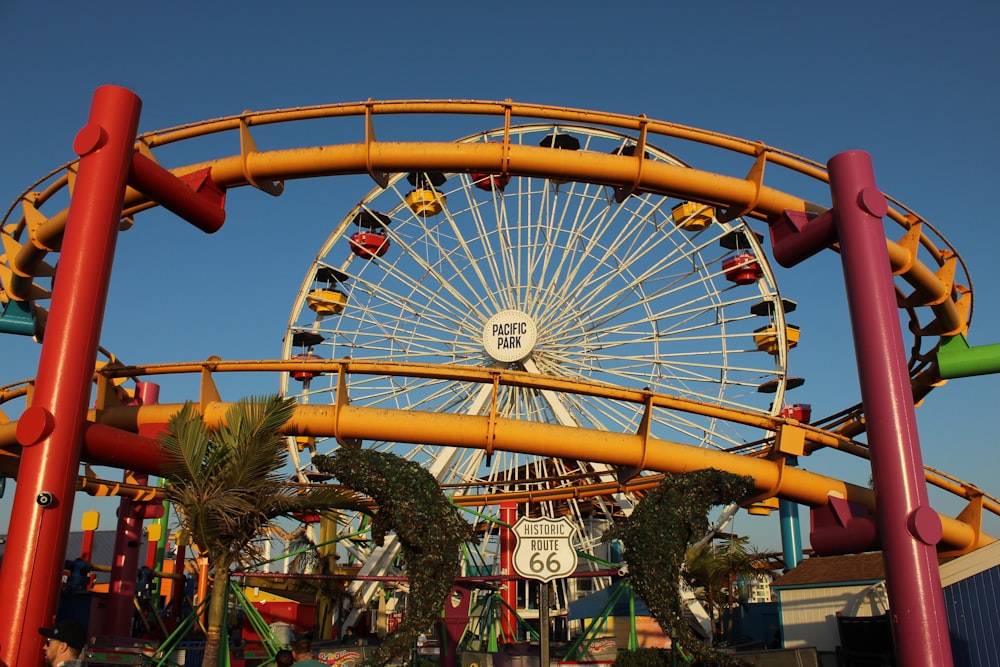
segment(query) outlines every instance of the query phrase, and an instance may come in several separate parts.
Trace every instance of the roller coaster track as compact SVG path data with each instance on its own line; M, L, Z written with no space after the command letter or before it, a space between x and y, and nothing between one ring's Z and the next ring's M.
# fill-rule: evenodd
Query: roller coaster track
M203 382L198 403L206 423L216 427L231 404L221 401L212 376L216 373L316 371L339 375L387 375L445 379L494 387L515 386L643 404L652 410L668 410L712 416L760 429L762 436L758 446L740 453L710 450L631 433L619 433L550 424L524 423L490 414L482 416L443 414L351 406L347 396L340 396L334 405L300 405L286 428L286 434L334 437L341 439L374 439L532 453L546 456L580 458L626 468L639 466L661 472L679 473L711 467L753 477L758 498L780 497L810 506L821 506L831 494L875 510L875 494L871 489L785 465L781 438L804 438L807 453L829 447L853 456L867 457L867 446L844 436L791 419L732 409L685 399L603 384L516 371L405 363L379 363L344 360L291 360L227 361L216 359L201 362L103 368L97 377L106 401L91 412L91 422L134 433L143 425L163 424L182 406L174 404L131 407L119 404L111 387L116 379L199 373ZM967 501L971 510L958 519L942 516L943 548L962 553L993 541L970 516L984 510L1000 515L1000 501L972 486L929 468L924 471L927 482ZM652 475L620 483L587 481L525 489L510 493L476 494L474 486L455 491L455 503L472 506L503 501L533 502L592 497L626 491L641 491L656 485L661 477ZM157 474L159 465L148 449L135 450L133 458L124 458L121 449L87 441L83 457L91 463ZM112 485L115 493L149 500L155 489L82 477L81 488L95 495L107 495ZM16 422L0 423L0 452L16 457ZM0 392L0 400L24 396L28 384Z
M164 146L200 138L233 139L240 152L170 169L174 174L192 179L205 172L223 190L250 186L277 197L287 180L368 173L376 183L385 184L388 174L418 170L497 173L572 179L610 186L624 198L633 193L654 193L711 205L723 221L743 217L770 223L788 211L818 214L829 208L763 184L774 166L825 183L828 179L824 165L758 142L647 118L506 101L372 101L252 112L147 133L139 136L135 149L151 160ZM121 367L110 350L100 351L113 363L98 374L99 384L113 377L136 377L170 373L245 370L285 372L294 364L328 373L394 373L535 387L556 392L585 392L617 400L646 402L651 408L709 414L762 429L757 446L738 453L710 451L639 435L576 429L573 456L625 467L638 465L665 473L712 466L754 476L761 497L780 496L816 507L832 492L874 509L872 490L788 467L771 454L781 450L784 433L803 437L808 451L825 446L864 456L867 447L851 439L865 430L862 406L851 406L814 426L635 390L543 376L465 368L321 361L213 361L188 364ZM943 339L966 332L971 321L973 296L968 270L958 253L929 222L890 196L888 217L899 233L886 241L900 308L909 321L911 386L917 401L942 383L934 354ZM549 457L569 454L558 447L565 425L512 423L500 417L402 412L381 420L385 410L352 406L339 396L335 406L301 406L290 430L339 438L381 439L527 451ZM2 225L3 254L0 258L0 305L18 304L29 309L37 323L37 338L43 338L54 263L47 256L58 253L68 214L63 206L73 188L77 162L68 162L30 186L4 214ZM643 159L643 150L627 155L552 150L512 143L508 134L513 119L592 125L635 134L638 143L688 142L746 159L746 174L727 175ZM376 141L376 119L395 115L491 116L504 130L503 141L474 143L443 141ZM258 150L253 132L267 125L350 118L361 123L340 126L335 136L356 140L329 145ZM162 423L177 406L122 407L110 401L94 412L93 421L134 432L139 423ZM945 518L945 544L958 550L973 549L987 539L970 509L961 520ZM973 487L928 470L928 480L995 514L998 503ZM125 193L122 229L132 226L136 215L155 205L131 188ZM0 423L0 452L16 457L16 422ZM207 421L217 420L226 404L203 390L202 409ZM0 389L0 401L30 396L30 383ZM101 462L100 451L87 451L92 462Z

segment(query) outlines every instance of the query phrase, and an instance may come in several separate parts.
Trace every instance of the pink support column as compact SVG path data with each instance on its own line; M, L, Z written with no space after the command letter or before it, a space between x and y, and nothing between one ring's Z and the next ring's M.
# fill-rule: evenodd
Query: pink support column
M439 663L441 667L456 667L460 664L457 651L460 640L469 622L469 612L471 604L473 585L462 583L456 583L452 590L449 602L445 607L443 622L443 635L441 639L441 649Z
M813 517L823 519L823 525L814 525L814 536L826 542L825 548L868 548L881 542L887 580L897 664L909 667L949 667L953 664L936 549L943 533L940 519L929 503L916 424L915 411L894 286L882 219L888 212L887 200L877 188L869 154L859 151L850 151L834 156L828 163L833 209L813 218L804 212L787 211L782 218L769 221L774 258L783 266L792 267L833 243L839 242L862 394L877 502L876 525L844 499L831 498L826 508L813 508Z
M104 620L103 634L121 637L129 637L131 633L137 577L139 569L143 522L147 519L156 518L163 513L163 506L161 502L152 503L122 498L118 511L118 520L107 602L107 610ZM135 475L134 480L140 484L148 484L148 475ZM131 476L127 471L123 476L127 481Z
M81 157L64 236L43 344L32 405L23 412L17 427L17 439L23 447L7 545L0 575L0 589L4 594L4 604L0 606L0 661L7 666L41 664L43 638L36 630L53 622L72 513L84 430L121 211L141 107L140 98L124 88L105 86L95 92L87 125L77 134L73 148Z
M517 590L518 580L515 576L513 564L513 553L515 545L515 537L511 528L503 527L500 532L501 575L512 577L502 581L501 595L506 605L500 614L500 643L512 643L516 641L515 630L517 623L516 615L512 610L517 608ZM512 526L517 520L517 504L512 502L505 502L500 504L500 521L508 526Z
M953 664L937 558L936 545L943 535L940 519L930 505L924 475L912 393L882 217L887 213L887 201L876 186L870 155L858 150L835 155L828 163L833 206L858 365L877 500L877 516L883 551L894 632L897 664L912 667L949 667Z
M139 554L144 520L161 518L165 512L163 502L137 501L122 497L119 507L114 553L102 634L121 637L130 637L135 608L136 584L139 569ZM135 395L131 402L136 405L153 405L158 402L159 386L148 382L138 382ZM155 424L140 425L138 436L155 442L163 429L163 425ZM127 481L132 477L138 484L148 484L149 479L147 474L134 475L126 471L122 480ZM155 557L155 548L151 544L151 550Z
M175 577L171 586L171 595L169 606L172 611L172 621L175 625L181 621L186 592L186 545L177 542L175 549L175 556L173 570Z

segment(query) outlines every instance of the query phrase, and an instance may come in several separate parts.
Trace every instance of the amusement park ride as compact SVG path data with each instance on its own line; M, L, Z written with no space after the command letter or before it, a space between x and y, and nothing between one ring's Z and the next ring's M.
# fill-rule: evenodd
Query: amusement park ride
M353 444L392 452L425 466L456 504L486 518L513 504L537 516L567 516L577 525L580 553L598 554L603 531L667 473L713 468L753 477L756 492L741 505L780 510L791 524L797 504L811 508L813 548L819 553L884 551L899 665L952 665L937 566L938 553L966 553L994 541L981 530L982 511L1000 513L1000 504L976 488L923 468L913 405L951 377L997 371L1000 352L966 345L973 296L961 257L930 224L877 189L870 159L861 151L836 155L826 167L763 144L646 118L512 102L436 101L365 102L250 113L137 135L140 101L127 89L98 88L89 120L73 144L80 158L20 199L20 216L4 220L0 332L35 336L43 345L36 380L3 388L0 402L25 404L17 418L0 424L0 453L18 484L0 579L0 665L36 664L42 627L54 613L81 462L159 475L155 435L179 406L156 403L155 381L179 374L199 374L202 390L196 401L207 424L218 423L226 408L212 378L221 373L272 372L300 405L287 429L290 459L302 484L318 479L311 457ZM226 193L246 185L279 197L286 180L368 173L377 186L342 218L308 268L288 323L282 359L123 366L99 344L116 235L145 210L161 205L209 233L222 227ZM788 396L803 381L787 373L788 354L800 333L786 318L796 305L781 296L765 248L766 237L776 263L790 268L824 249L841 255L862 388L862 404L820 421ZM454 141L376 141L376 119L396 114L447 114L488 117L495 129ZM257 127L338 118L362 119L364 132L354 143L262 150L253 139ZM801 469L794 462L821 448L871 459L874 490ZM237 133L240 153L167 169L155 160L158 148L193 138ZM345 541L361 568L351 592L370 600L398 555L391 537L382 548ZM697 170L660 148L664 145L709 147L746 160L746 173L734 176ZM830 185L830 204L814 203L765 185L766 168L787 170ZM930 507L927 483L961 497L968 507L955 519ZM480 544L483 563L495 558L497 535L486 530ZM343 535L360 530L360 516L343 522ZM913 341L904 347L901 312Z

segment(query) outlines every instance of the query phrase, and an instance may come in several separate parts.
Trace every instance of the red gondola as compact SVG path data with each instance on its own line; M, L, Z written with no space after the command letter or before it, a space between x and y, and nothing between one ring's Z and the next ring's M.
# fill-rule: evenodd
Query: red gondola
M731 256L723 262L722 266L726 279L738 285L746 285L754 283L763 276L763 272L754 255L750 253L739 253Z

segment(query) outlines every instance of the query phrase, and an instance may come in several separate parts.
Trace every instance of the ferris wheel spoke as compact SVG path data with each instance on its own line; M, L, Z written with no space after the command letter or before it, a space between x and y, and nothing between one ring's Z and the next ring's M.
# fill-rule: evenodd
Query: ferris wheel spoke
M627 265L605 273L600 283L582 282L577 289L577 293L564 296L568 300L573 299L580 307L590 312L599 313L599 317L592 317L591 327L599 327L605 322L613 320L628 312L642 312L647 318L660 313L648 311L654 306L659 306L669 297L691 287L691 282L673 284L664 289L629 300L630 289L636 294L636 288L643 285L643 281L626 275ZM620 282L624 276L626 283L625 289L621 289ZM619 289L612 289L616 284Z
M551 279L539 288L562 299L561 293L579 280L577 274L582 267L578 259L589 256L588 246L606 233L606 228L615 212L603 203L599 211L593 211L599 201L594 198L581 199L574 224L567 225L570 194L564 196L566 203L559 206L559 192L550 196L551 203L549 219L540 220L536 228L538 233L547 233L547 238L540 238L538 243L531 246L534 255L540 256L536 261L542 268L540 275ZM564 246L565 252L557 254L545 250L554 246ZM585 217L581 217L586 200L589 204ZM544 299L544 293L539 296Z
M501 248L493 248L500 239L495 239L489 232L489 227L485 217L482 204L476 201L473 195L473 188L467 186L462 191L464 199L467 204L466 210L471 221L473 237L483 246L481 264L485 265L489 276L482 279L483 284L503 284L500 282L503 271L497 259L504 260L505 254ZM467 181L469 176L462 176L463 181ZM492 306L498 306L494 302Z
M413 275L394 264L386 264L386 276L398 280L400 284L405 285L412 289L414 294L422 295L425 299L425 305L440 302L458 312L462 308L468 308L473 305L466 300L466 295L459 289L460 285L450 280L442 280L439 271L422 259L410 257L411 260L423 274L418 273L419 279L414 279ZM432 285L445 293L447 298L442 300L427 284ZM398 241L404 251L410 247L402 241ZM474 289L466 284L467 293L471 293Z

